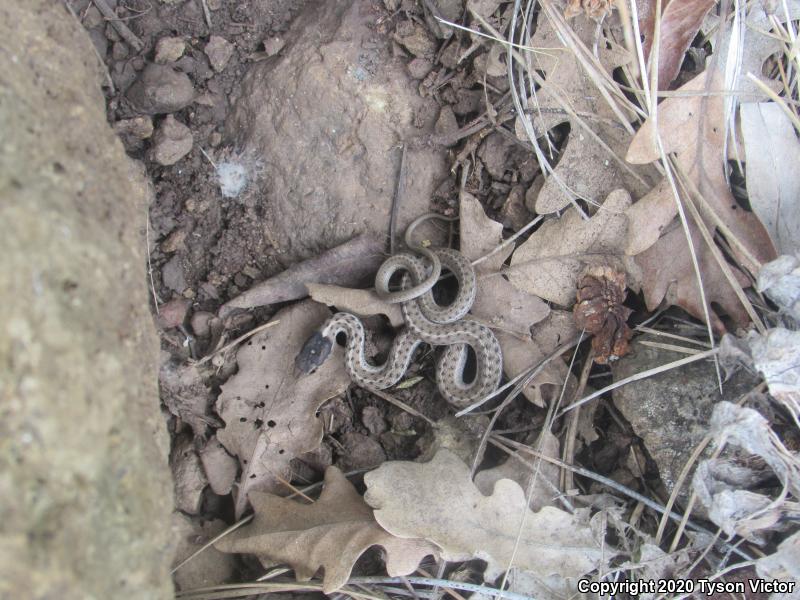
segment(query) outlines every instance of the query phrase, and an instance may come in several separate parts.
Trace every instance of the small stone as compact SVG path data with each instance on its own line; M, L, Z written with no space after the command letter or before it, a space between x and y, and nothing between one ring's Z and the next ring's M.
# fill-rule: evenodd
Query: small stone
M434 129L437 135L446 137L452 134L458 130L458 126L455 114L450 106L444 106L441 110Z
M261 271L255 267L251 266L252 265L247 265L242 269L242 273L251 279L255 280L260 278L262 275Z
M279 37L271 37L264 40L263 44L264 50L269 56L273 56L277 54L285 45L285 40Z
M215 148L219 146L222 140L222 135L219 131L215 131L210 134L209 138L209 142L210 146Z
M398 24L394 35L394 39L413 55L419 57L432 57L435 53L438 45L436 40L425 27L412 21L405 21Z
M141 140L146 139L152 136L154 129L152 119L146 115L118 121L114 124L114 129L117 134L122 137L130 137Z
M164 37L159 39L155 47L155 62L159 64L165 64L177 61L184 54L186 43L181 37Z
M184 242L187 235L186 230L179 228L171 232L160 245L161 250L166 253L172 253L184 246Z
M125 43L120 41L113 44L112 51L112 56L114 60L118 61L126 59L129 55L129 51L128 47Z
M183 324L186 319L191 302L183 298L176 298L162 305L159 309L157 320L158 325L163 329L170 329Z
M386 453L378 442L371 438L361 434L353 432L343 434L341 440L344 450L342 457L340 458L338 466L346 471L360 469L371 469L377 467L386 460Z
M207 7L208 7L210 11L216 11L221 9L222 7L222 0L207 0Z
M432 62L426 59L417 57L410 61L407 66L410 76L415 79L422 79L431 72L434 66Z
M198 338L205 338L210 334L211 328L211 321L216 318L215 315L209 312L199 311L192 315L190 323L192 331Z
M224 70L232 56L234 51L234 46L230 42L219 36L211 36L209 41L206 45L204 51L208 58L214 71L220 72Z
M174 112L187 106L194 100L196 93L193 84L187 75L177 71L168 66L155 64L149 64L142 72L126 94L128 98L139 111L146 114L161 114Z
M181 294L187 287L187 283L184 274L180 256L176 254L162 267L162 281L165 287Z
M242 273L237 273L234 277L234 282L238 287L243 289L247 287L248 283L248 278Z
M158 164L166 166L173 165L191 151L193 144L193 136L189 128L175 119L173 115L168 115L154 135L154 142L150 158Z

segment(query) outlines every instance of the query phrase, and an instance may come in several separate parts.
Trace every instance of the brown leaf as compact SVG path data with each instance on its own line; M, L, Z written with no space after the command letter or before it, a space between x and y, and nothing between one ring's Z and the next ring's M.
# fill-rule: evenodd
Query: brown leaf
M742 245L758 260L765 262L776 256L773 245L763 226L754 215L741 209L732 195L725 180L723 168L725 95L697 95L703 91L723 91L721 72L707 70L681 87L680 91L696 93L690 97L668 97L658 108L658 130L665 152L675 154L677 163L689 179L693 181L711 209L730 229ZM648 309L653 310L665 296L697 317L703 319L703 311L687 241L679 223L651 247L637 256L636 261L643 270L643 286ZM694 246L698 256L708 300L719 303L738 324L743 325L749 320L732 288L700 236L693 233ZM627 160L637 163L654 161L660 157L652 120L647 120L637 133L629 149ZM647 220L650 205L659 216L659 230L663 225L667 213L669 186L662 187L640 200L641 207L627 214L632 218ZM716 316L711 316L716 328L721 328L722 324ZM628 245L639 250L644 244L638 241ZM639 223L632 220L630 230L638 230ZM707 219L711 232L715 226Z
M382 314L386 316L393 327L399 327L404 321L400 304L390 304L381 299L374 290L345 288L339 286L314 283L308 283L307 287L311 298L320 303L330 306L335 306L338 310L352 313L360 317Z
M345 390L349 384L349 378L344 370L341 349L335 345L333 357L309 375L296 377L294 373L294 359L312 332L320 326L330 314L324 306L309 300L282 310L273 317L280 323L254 336L240 348L237 354L238 372L225 383L217 401L217 411L227 425L218 431L216 436L229 452L240 459L242 474L235 496L235 506L237 517L242 514L247 505L247 495L251 490L270 491L281 489L280 479L289 480L291 458L318 448L322 437L322 423L315 413L322 403Z
M624 190L616 190L611 193L595 215L586 221L571 207L560 218L547 221L518 248L512 258L509 278L512 284L522 290L563 306L572 306L578 278L587 265L596 264L614 266L624 271L624 250L627 238L628 220L625 211L631 204L630 195Z
M315 257L296 264L278 275L258 284L225 304L219 309L219 316L224 317L235 309L245 309L298 299L309 295L306 283L319 283L355 286L374 275L383 260L384 241L376 235L362 234L346 242Z
M647 186L614 159L611 153L592 137L579 122L564 110L564 103L581 118L585 124L621 159L631 136L619 123L617 117L576 58L573 51L565 45L544 10L539 17L537 29L530 42L533 47L542 49L530 54L534 69L545 73L545 84L527 104L536 136L542 136L559 124L570 123L569 136L562 149L553 173L548 176L537 197L535 208L538 214L547 214L559 211L570 204L570 196L559 183L559 178L577 197L586 201L593 207L599 206L610 192L618 188L626 188L637 198L646 192ZM602 39L597 45L597 23L586 16L580 16L570 23L576 35L590 50L596 45L600 64L610 78L615 68L627 63L631 59L627 53L607 45ZM520 139L528 139L518 116L515 128ZM632 170L640 175L649 173L649 169L636 168Z
M658 70L658 90L667 90L678 74L683 61L683 57L700 28L706 15L715 4L717 0L669 0L662 12L660 23L660 38ZM645 37L644 45L645 61L649 60L654 34L655 18L648 23L648 30L641 32Z
M409 575L426 555L438 555L435 546L418 539L401 539L386 532L376 522L371 509L338 468L329 466L325 474L325 486L318 501L309 505L270 494L251 492L250 497L255 515L252 523L233 532L215 544L216 548L224 552L255 554L266 566L278 563L288 564L294 571L298 581L309 581L320 568L324 568L323 592L329 594L340 588L347 582L355 562L370 546L382 546L386 552L386 565L389 576Z
M387 531L402 537L424 537L439 546L445 560L467 560L477 557L487 561L486 579L495 578L512 564L542 576L556 574L566 577L578 577L593 570L616 553L604 546L578 512L571 514L548 506L535 513L527 508L525 494L520 485L508 479L496 481L492 496L484 496L471 481L469 467L449 450L441 449L431 462L421 464L412 462L390 461L364 476L367 487L366 500L375 510L375 518Z
M200 372L196 366L183 364L171 358L164 354L165 359L159 372L160 396L165 405L171 413L190 425L195 435L199 437L203 437L208 426L218 427L223 424L214 416L208 413L214 399L211 389L205 384Z

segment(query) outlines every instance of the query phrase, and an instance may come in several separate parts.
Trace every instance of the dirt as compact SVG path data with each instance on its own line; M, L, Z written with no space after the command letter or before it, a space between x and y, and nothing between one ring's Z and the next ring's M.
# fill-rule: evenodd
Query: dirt
M162 331L161 395L173 439L171 460L177 480L178 506L191 519L181 519L179 531L187 539L210 534L203 521L220 519L230 524L242 507L230 490L237 465L215 436L225 428L214 401L237 367L231 356L216 356L202 368L186 366L216 346L267 321L283 304L227 315L218 309L257 284L362 233L388 234L391 199L399 195L398 232L415 216L432 209L451 216L457 212L460 186L478 199L485 212L512 233L531 221L543 181L530 144L512 135L514 117L504 67L499 57L467 36L444 31L412 0L313 3L306 0L206 0L210 27L201 0L105 0L143 46L139 51L87 0L67 0L89 34L114 86L106 85L107 115L131 157L142 161L155 191L147 230L152 308ZM445 436L461 442L479 437L484 421L471 423L466 431L434 431L426 421L354 386L318 408L323 445L290 461L293 486L317 482L331 463L345 471L374 468L385 461L431 457ZM596 443L587 459L599 471L643 492L641 473L625 465L633 434L619 428L619 416L611 408L598 410L593 422L609 426L609 437ZM398 399L435 422L445 419L450 409L436 393L431 355L423 355L406 375L411 385L394 393ZM542 424L542 412L519 398L503 412L494 429L523 436ZM373 351L387 349L390 329L378 316L368 320ZM508 19L510 4L483 2L499 20ZM556 154L563 149L569 130L556 128L551 132ZM253 561L237 558L237 578L256 573ZM463 2L437 2L454 20L463 12ZM607 382L610 372L596 368L592 376L598 387ZM634 295L626 303L636 310L634 321L645 311ZM489 448L484 464L496 464L501 454ZM500 126L463 130L480 121ZM184 577L180 586L189 587L201 580ZM460 181L463 165L469 166L467 179ZM592 415L582 427L592 431Z

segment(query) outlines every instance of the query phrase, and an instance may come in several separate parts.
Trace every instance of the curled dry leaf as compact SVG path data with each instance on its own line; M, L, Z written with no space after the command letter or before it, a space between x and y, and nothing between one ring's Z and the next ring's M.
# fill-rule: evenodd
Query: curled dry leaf
M626 188L636 197L643 195L649 186L641 179L650 169L621 164L614 157L622 159L630 136L578 60L572 49L564 44L562 36L555 28L546 11L542 10L539 16L537 28L529 44L538 50L530 54L531 68L544 73L545 84L536 92L536 97L527 100L528 113L536 136L541 137L558 125L569 122L570 130L553 173L548 176L537 197L535 207L537 214L547 214L559 211L570 204L571 196L558 181L571 190L573 196L587 201L593 209L601 204L607 195L617 188ZM598 24L590 18L580 16L570 22L576 38L587 47L590 54L596 46L599 66L611 78L614 69L628 62L631 58L616 45L608 45L602 39L597 43ZM515 128L518 137L528 141L522 120L526 116L518 116ZM591 11L600 10L600 4L594 0L582 0L581 5L589 6ZM586 130L584 126L606 143L607 150ZM554 2L555 6L564 6L559 2Z
M631 196L624 190L614 190L608 197L595 215L590 220L584 220L575 209L568 209L560 218L547 221L522 244L513 255L509 272L509 278L512 284L522 290L563 306L571 306L574 302L577 279L588 265L599 264L610 265L621 271L625 270L624 250L627 236L628 220L625 211L631 204Z
M390 532L401 537L424 537L441 548L445 560L467 560L479 557L487 562L486 579L494 579L511 565L542 576L577 577L593 570L615 554L596 538L588 522L583 522L580 516L549 507L524 515L528 509L523 489L515 482L504 478L495 483L493 495L483 496L470 479L470 468L449 450L441 449L431 462L422 464L410 462L390 461L364 476L367 487L365 499L375 510L375 517L380 525Z
M220 316L224 317L235 309L245 309L303 298L310 294L306 284L311 283L333 284L356 287L375 273L383 260L383 241L380 237L370 234L362 234L315 257L293 265L285 271L257 285L223 305L219 311Z
M800 249L800 142L791 121L778 105L772 102L744 104L741 108L741 122L746 164L746 181L749 203L767 229L779 252L789 253Z
M322 424L316 413L321 404L345 390L350 383L343 367L342 350L336 345L332 356L312 374L298 377L294 374L294 359L311 333L320 326L330 314L324 306L309 300L282 310L273 317L280 323L254 336L240 348L237 354L238 372L225 383L217 401L217 411L225 422L225 427L217 432L218 439L228 451L240 460L242 474L235 496L235 506L237 517L242 514L247 505L247 494L252 490L273 491L281 487L280 479L289 480L291 458L318 448L322 438Z
M573 310L577 327L593 335L592 342L596 363L606 364L611 360L615 360L627 354L629 341L632 336L632 331L627 324L627 319L633 311L623 305L626 295L625 274L604 266L590 267L578 281L577 302Z
M658 57L658 90L666 90L678 75L686 52L702 25L705 17L712 7L716 4L716 0L670 0L665 2L660 21L660 43ZM645 62L649 60L653 42L655 21L652 7L646 11L650 18L643 22L640 18L641 32L644 37Z
M210 414L209 409L214 400L212 392L204 382L200 372L196 366L183 364L173 359L163 352L163 361L159 374L160 396L170 413L190 425L196 437L203 437L208 426L217 427L223 425L217 418Z
M381 546L385 549L387 573L391 576L408 575L414 571L425 556L438 554L434 546L420 539L401 539L386 532L377 523L370 508L338 468L329 466L325 474L325 486L319 499L310 505L265 493L251 492L250 499L254 509L254 519L252 523L233 532L215 544L216 548L224 552L255 554L265 565L271 566L276 563L287 564L294 570L298 581L309 581L320 568L324 568L323 590L327 595L340 588L347 582L355 562L371 546Z
M334 306L339 310L350 312L360 317L382 314L388 318L393 327L398 327L404 323L402 312L399 304L391 304L384 301L372 290L346 288L338 286L315 283L308 283L307 288L312 299L328 306Z

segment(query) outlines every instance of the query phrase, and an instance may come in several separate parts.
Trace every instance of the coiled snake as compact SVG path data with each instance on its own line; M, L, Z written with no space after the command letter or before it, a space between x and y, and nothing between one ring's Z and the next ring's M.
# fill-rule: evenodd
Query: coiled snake
M384 300L394 303L401 302L406 327L394 340L387 360L381 365L372 364L364 355L365 333L361 319L349 313L340 312L333 315L306 343L296 359L295 366L302 372L308 373L323 363L329 355L337 334L346 333L346 368L353 382L365 388L384 389L396 384L407 370L417 347L424 342L433 346L447 346L437 363L436 378L439 390L446 400L458 407L464 407L489 394L497 388L502 374L502 353L497 339L489 328L473 320L464 318L472 306L476 292L476 276L470 263L460 252L445 248L430 249L414 244L411 234L419 224L433 218L452 220L430 212L415 220L406 230L405 241L408 247L430 261L430 274L426 269L426 264L419 256L409 253L394 254L382 264L376 277L375 289ZM458 291L454 300L447 307L435 303L432 290L439 277L443 267L450 271L458 281ZM464 377L469 345L473 349L476 360L475 377L468 383ZM389 292L389 281L397 271L404 271L400 292Z

